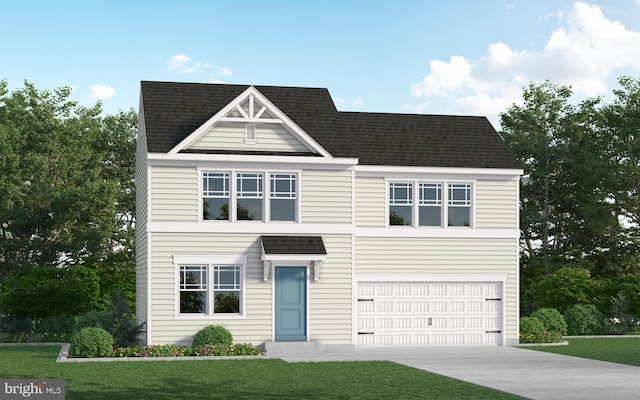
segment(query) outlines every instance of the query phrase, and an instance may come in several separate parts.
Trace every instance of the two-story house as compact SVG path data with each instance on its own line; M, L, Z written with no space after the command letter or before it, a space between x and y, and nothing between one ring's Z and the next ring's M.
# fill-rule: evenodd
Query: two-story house
M158 82L143 81L141 87L136 174L137 202L137 319L146 322L146 344L190 344L196 332L207 325L224 325L238 342L254 343L300 341L363 346L480 345L509 345L518 343L519 220L518 215L520 166L485 117L338 112L327 89L315 88Z

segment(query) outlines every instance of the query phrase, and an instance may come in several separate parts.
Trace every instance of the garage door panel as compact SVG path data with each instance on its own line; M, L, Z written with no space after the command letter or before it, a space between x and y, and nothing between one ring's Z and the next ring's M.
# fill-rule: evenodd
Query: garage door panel
M501 344L501 320L502 307L500 283L380 282L359 282L358 293L367 298L360 298L358 304L358 344L382 346L464 344L478 345L491 344Z

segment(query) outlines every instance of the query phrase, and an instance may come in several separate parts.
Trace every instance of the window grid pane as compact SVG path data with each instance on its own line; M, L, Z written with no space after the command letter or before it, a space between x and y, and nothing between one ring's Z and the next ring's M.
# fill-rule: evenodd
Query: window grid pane
M206 290L207 282L206 274L207 267L202 265L195 266L180 266L180 290L187 291L197 291Z
M442 206L442 184L438 183L419 183L419 205L424 206Z
M237 173L237 186L236 193L238 198L263 198L263 174L259 173Z
M229 187L229 172L203 172L203 196L207 197L228 198L230 194Z
M448 205L451 206L467 207L471 206L471 184L449 184L448 189L449 194L448 201Z
M241 287L240 278L240 266L214 266L214 279L213 286L214 290L235 291L240 291Z
M270 177L270 199L281 198L296 199L296 174L271 174Z
M394 205L413 205L413 183L397 182L393 182L389 184L389 204Z

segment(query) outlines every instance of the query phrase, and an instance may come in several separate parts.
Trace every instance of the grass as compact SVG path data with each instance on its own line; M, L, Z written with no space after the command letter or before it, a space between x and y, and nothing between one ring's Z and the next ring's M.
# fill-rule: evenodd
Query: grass
M570 345L562 346L540 346L524 347L528 349L578 357L631 365L634 366L640 366L640 337L625 337L623 338L574 338L566 339Z
M276 359L234 360L71 363L55 363L60 346L20 346L16 347L0 347L0 378L65 378L66 400L87 399L211 399L389 399L517 399L520 397L389 362L356 362L288 363Z

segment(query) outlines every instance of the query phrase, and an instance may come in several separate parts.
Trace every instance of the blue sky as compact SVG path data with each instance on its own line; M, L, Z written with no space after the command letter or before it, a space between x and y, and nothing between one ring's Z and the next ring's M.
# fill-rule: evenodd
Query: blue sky
M549 81L573 86L576 99L599 96L610 97L620 75L640 76L640 0L597 0L581 2L562 0L398 0L392 1L362 0L196 1L141 1L0 0L0 80L7 80L10 90L21 87L25 79L41 90L71 85L74 99L87 107L100 100L106 113L138 108L139 81L146 80L322 87L328 88L339 110L382 112L487 115L497 128L498 114L520 99L522 88L533 82Z

